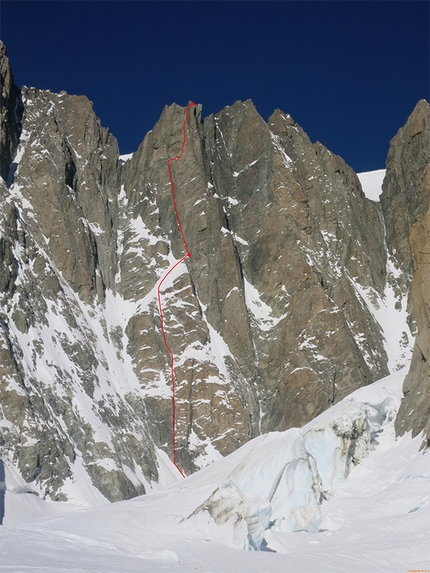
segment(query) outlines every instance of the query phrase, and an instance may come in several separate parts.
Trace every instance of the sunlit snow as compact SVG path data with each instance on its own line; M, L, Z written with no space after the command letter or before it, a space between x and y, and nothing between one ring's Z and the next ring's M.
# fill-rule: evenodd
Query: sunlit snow
M121 163L124 163L132 158L133 154L134 153L132 153L128 154L120 155L119 158Z
M281 320L287 316L286 313L279 317L274 317L272 310L261 298L260 294L256 288L246 279L244 277L244 282L245 298L247 306L255 322L262 331L267 331L273 329Z
M1 569L13 573L28 571L39 573L77 572L84 573L190 572L257 573L311 573L367 573L371 571L399 573L430 568L428 529L430 517L430 478L429 455L420 450L423 436L394 438L394 420L401 397L405 369L371 385L358 390L302 428L258 437L227 457L156 493L90 510L78 509L43 501L30 494L6 491L6 525L0 527ZM13 515L18 511L21 523L13 526ZM169 460L164 456L164 471L168 472ZM46 515L44 519L35 520L36 515Z
M379 197L382 192L382 186L383 180L385 176L386 171L387 170L383 169L373 171L360 173L357 174L362 186L363 191L368 199L377 202L379 201Z

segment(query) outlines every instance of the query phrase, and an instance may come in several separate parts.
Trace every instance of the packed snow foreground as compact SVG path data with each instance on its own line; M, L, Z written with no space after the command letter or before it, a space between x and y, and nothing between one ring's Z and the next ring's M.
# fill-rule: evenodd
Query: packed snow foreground
M224 572L253 572L336 573L403 572L429 569L430 481L429 454L421 450L422 436L395 438L393 425L401 398L405 369L358 390L302 428L260 436L227 457L155 493L95 509L72 509L69 505L43 502L31 494L6 492L5 526L0 527L1 570L12 572L139 572L179 571ZM35 501L44 506L47 517L31 520ZM61 505L67 505L67 514L51 515ZM22 522L12 526L15 508Z

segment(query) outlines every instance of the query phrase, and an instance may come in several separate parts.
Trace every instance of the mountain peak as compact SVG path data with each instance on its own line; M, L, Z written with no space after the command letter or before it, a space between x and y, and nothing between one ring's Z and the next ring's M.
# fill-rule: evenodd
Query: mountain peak
M239 101L201 122L201 105L195 105L189 113L183 152L185 108L175 104L167 106L130 161L120 162L116 139L101 126L87 98L23 88L21 97L3 63L9 81L6 101L3 173L8 177L9 189L2 185L0 269L1 401L3 408L2 442L4 455L35 492L55 500L73 496L72 480L86 480L97 499L122 500L153 489L164 479L162 458L173 453L172 424L176 423L179 466L188 474L233 451L260 434L303 425L353 391L408 363L411 340L406 307L413 257L403 244L410 236L401 234L402 245L395 246L388 222L398 219L404 227L410 207L402 203L409 192L407 177L394 179L411 160L415 167L410 179L418 183L426 172L425 132L399 136L390 156L385 206L366 200L354 170L320 144L315 146L292 118L277 109L266 124L251 101ZM182 261L184 250L177 214L192 257ZM176 366L172 389L171 359L162 337L166 336ZM396 281L390 266L395 247L399 263ZM158 310L158 295L163 298L164 330ZM167 161L181 157L170 163L175 192L173 197ZM178 406L176 420L172 413L172 390ZM393 211L398 196L404 210ZM420 200L412 205L419 216ZM416 159L408 154L416 144Z

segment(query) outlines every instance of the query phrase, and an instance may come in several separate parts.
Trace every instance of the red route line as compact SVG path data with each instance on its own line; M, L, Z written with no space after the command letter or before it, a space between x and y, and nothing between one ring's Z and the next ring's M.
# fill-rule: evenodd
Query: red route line
M171 169L171 162L180 160L183 156L186 140L186 125L189 114L189 108L196 105L192 102L187 105L186 109L185 118L183 124L183 141L180 156L168 159L167 165L175 215L185 250L185 255L178 261L170 267L159 283L157 289L158 304L161 321L161 326L164 343L171 357L171 389L172 411L172 426L173 448L173 463L183 477L186 477L177 464L177 441L176 418L175 380L175 362L173 353L167 341L165 327L165 321L163 311L161 296L161 287L163 283L172 271L178 266L187 258L191 256L187 246L177 208L175 193Z

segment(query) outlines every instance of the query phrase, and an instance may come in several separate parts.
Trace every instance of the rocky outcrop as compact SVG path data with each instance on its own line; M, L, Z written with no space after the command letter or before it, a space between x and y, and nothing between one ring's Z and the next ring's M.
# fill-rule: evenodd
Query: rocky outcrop
M386 163L386 173L382 188L380 199L386 225L386 240L388 253L394 262L396 267L401 270L406 283L401 285L405 291L409 291L414 265L410 237L412 227L416 222L427 210L429 206L429 192L430 170L429 163L430 151L429 104L424 100L420 100L416 106L406 123L391 141Z
M376 289L381 289L385 279L385 256L379 244L370 254L364 220L372 220L377 240L384 232L375 205L365 199L356 176L349 167L320 144L314 145L291 117L277 110L266 125L256 111L251 101L236 104L204 122L215 135L213 166L215 187L219 192L241 261L249 305L262 405L262 430L282 429L303 423L349 392L356 383L365 384L382 374L384 349L378 342L378 327L358 299L352 279ZM375 356L366 362L361 351L373 347ZM266 322L258 319L260 304L268 314ZM262 295L256 306L251 302L256 292ZM366 342L359 351L361 335ZM231 169L223 168L230 163Z
M81 465L85 469L98 489L109 500L129 498L145 491L145 483L129 475L140 472L150 482L158 478L154 445L147 432L145 406L139 394L127 380L126 366L115 367L108 353L115 355L122 340L100 308L105 304L105 291L114 288L117 265L117 212L119 180L118 146L109 131L101 127L87 98L23 88L22 92L23 114L19 145L14 155L9 186L0 180L1 227L0 250L1 323L0 400L2 410L1 433L2 448L13 461L24 478L38 492L53 499L65 499L64 486L75 479ZM111 388L117 375L120 388Z
M430 368L429 361L430 355L429 351L430 345L430 314L429 310L430 288L430 210L413 225L411 236L411 242L416 266L412 282L412 305L417 325L417 330L411 366L403 387L404 396L396 421L396 432L401 435L408 431L412 431L413 437L423 431L426 446L430 446Z
M22 111L22 105L19 91L17 87L14 83L13 77L6 49L3 43L0 40L0 175L6 183L9 177L11 164L17 149L20 132L20 123Z
M129 161L119 161L116 139L98 121L87 98L23 88L18 147L11 148L7 183L1 181L0 241L1 431L3 450L36 492L54 499L66 499L77 475L85 475L108 500L124 499L149 490L159 478L159 449L172 454L170 358L164 345L157 305L157 285L170 266L185 255L173 207L166 160L181 153L184 108L174 104L165 108L158 122ZM187 474L234 450L260 433L302 425L355 389L387 374L389 358L377 310L384 304L387 285L387 253L384 242L384 223L380 205L366 199L354 171L319 143L313 144L292 118L277 109L266 124L250 101L239 102L202 121L201 106L192 106L187 124L187 142L181 160L172 164L177 204L190 255L162 285L167 340L175 356L178 464ZM402 291L399 287L397 303L401 304Z
M413 437L423 431L428 444L430 437L430 373L429 358L430 336L430 152L430 105L422 99L417 105L407 122L392 141L387 161L387 177L394 182L392 187L386 187L383 194L387 211L390 200L394 205L394 212L389 214L398 234L391 233L391 250L400 267L407 271L412 278L410 293L410 303L415 324L416 336L411 366L403 387L404 395L396 421L396 432L401 435L407 431L412 431ZM406 215L402 221L398 208Z

